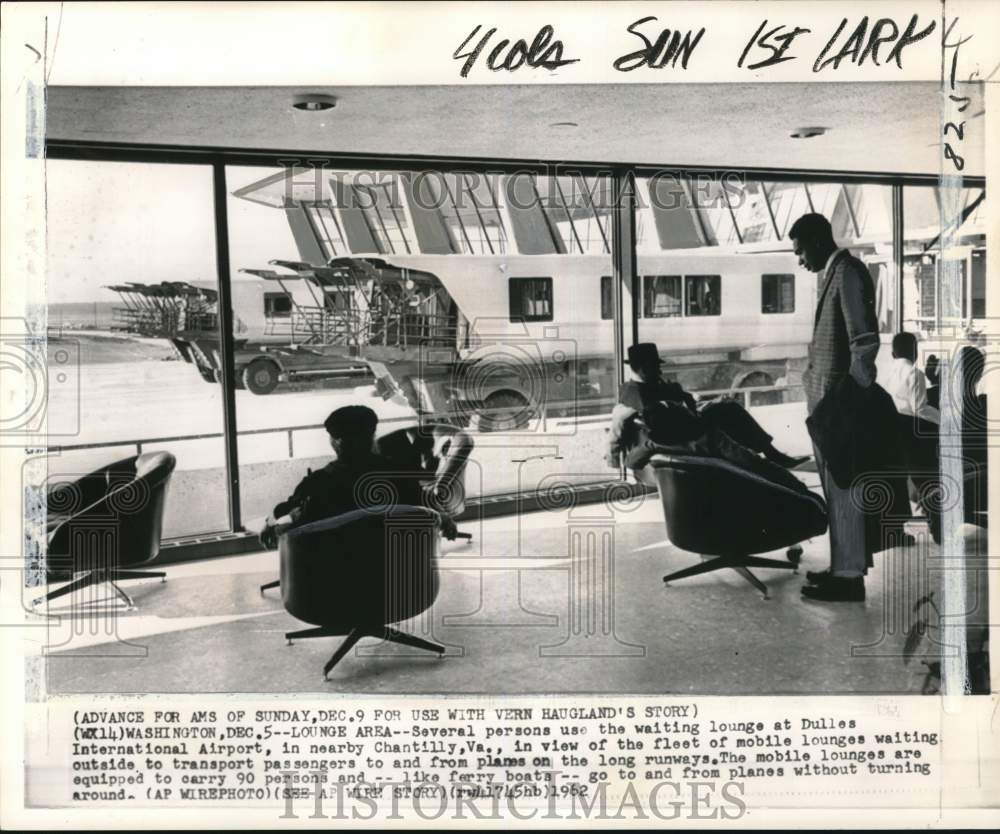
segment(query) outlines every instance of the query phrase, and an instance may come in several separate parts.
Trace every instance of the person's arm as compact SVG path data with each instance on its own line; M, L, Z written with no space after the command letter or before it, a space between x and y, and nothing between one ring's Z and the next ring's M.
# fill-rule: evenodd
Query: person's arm
M928 402L925 376L918 368L914 367L911 370L911 403L914 416L936 424L940 421L939 412Z
M871 287L871 276L863 273L852 264L848 264L843 272L840 290L840 302L848 334L851 356L850 376L863 388L869 388L876 378L875 360L879 347L879 340L873 305L866 303L866 298L872 297L865 291Z
M611 425L609 431L609 451L607 459L608 465L613 468L619 468L622 450L622 440L627 422L639 413L636 409L618 402L614 407L611 417Z

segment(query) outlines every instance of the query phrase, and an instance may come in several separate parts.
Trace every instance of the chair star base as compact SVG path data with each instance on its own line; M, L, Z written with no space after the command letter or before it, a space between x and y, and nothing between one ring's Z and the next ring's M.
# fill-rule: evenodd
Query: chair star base
M363 637L375 637L399 644L434 652L442 656L445 652L445 647L387 626L358 626L350 631L343 642L325 665L323 671L323 679L327 681L329 673ZM285 635L288 644L292 646L292 640L329 636L337 636L343 633L338 630L321 626L287 633Z
M763 594L765 599L769 599L767 586L750 571L750 567L763 568L790 569L797 572L801 549L797 548L790 548L787 554L788 562L783 562L779 560L747 555L727 556L719 556L662 577L665 583L726 568L734 570Z

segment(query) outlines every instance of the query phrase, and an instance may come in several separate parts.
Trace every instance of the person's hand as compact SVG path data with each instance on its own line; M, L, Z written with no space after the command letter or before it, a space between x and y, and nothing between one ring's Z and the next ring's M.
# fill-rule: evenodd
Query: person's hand
M441 524L442 536L450 541L456 540L458 531L455 523L451 516L441 513Z
M263 547L269 550L277 549L278 543L278 531L276 527L268 522L263 528L259 534L259 539Z

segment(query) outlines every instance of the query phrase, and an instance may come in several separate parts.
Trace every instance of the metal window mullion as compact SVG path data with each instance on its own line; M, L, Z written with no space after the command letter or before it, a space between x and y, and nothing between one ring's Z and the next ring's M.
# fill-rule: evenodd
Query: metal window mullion
M333 201L327 200L325 206L329 212L338 236L339 245L345 250L345 253L349 253L347 241L336 213L339 208L335 208Z
M502 244L505 246L508 239L507 231L503 223L503 219L496 193L493 189L488 174L485 178L487 190L490 195L494 212L497 220L498 236L498 244ZM499 176L497 182L499 185Z
M842 185L842 191L844 196L848 211L855 234L855 240L860 239L861 235L857 218L851 198L849 193L847 184L846 183Z
M337 245L323 216L322 210L327 207L318 204L312 207L315 214L315 221L321 226L329 247L329 256L334 257L339 256ZM331 212L331 218L333 218L332 211ZM342 244L342 240L339 242Z
M442 175L442 181L447 195L454 209L456 219L470 254L476 254L463 220L458 203L447 181L447 175ZM457 184L457 176L456 178L456 186Z
M234 344L234 316L232 306L228 226L226 175L224 163L218 162L212 164L217 276L218 284L217 318L222 378L225 462L230 531L242 532L238 436L236 405L235 351Z
M802 183L809 208L809 213L815 213L816 211L811 192L809 188L809 184L806 182Z
M743 237L732 206L727 190L723 185L721 189L730 215L734 230L736 234L739 245L743 245Z
M561 201L570 227L571 233L577 244L580 254L584 254L584 249L578 233L562 188L558 176L553 176L552 179L555 184L560 200Z
M528 173L528 180L533 190L536 202L541 212L557 254L561 245L566 248L565 244L556 224L554 223L541 199L536 180L537 175L533 173Z
M314 204L304 204L304 213L313 235L320 242L320 247L329 259L331 251L335 254L332 239L330 238L328 230L319 213L318 207Z
M904 238L905 234L904 229L903 187L899 184L892 186L892 242L894 266L895 306L895 331L898 333L903 331L904 289Z
M390 210L403 243L406 250L406 254L413 254L407 238L403 225L400 221L394 205L393 204L392 194L388 193L388 186L386 186L386 191L389 210Z
M476 198L474 193L467 181L467 174L463 173L462 178L466 193L468 193L470 197L485 241L490 250L490 254L495 254L495 250L491 241Z
M639 321L636 230L636 200L634 175L628 170L619 170L614 175L612 187L617 198L613 203L612 226L612 248L615 354L616 369L619 385L624 384L624 358L626 354L626 338L631 346L639 341ZM627 279L630 289L629 327L625 323L625 318L623 286Z
M586 179L583 174L577 174L581 182L582 192L587 195L587 199L593 214L603 241L604 253L610 254L611 250L610 244L591 191L587 187ZM601 183L601 179L595 177L595 188Z
M377 219L382 232L383 238L388 248L392 254L396 254L395 250L395 246L389 234L380 210L378 202L377 193L373 188L367 188L369 197L373 197L373 204L371 210L373 210Z
M761 182L761 189L770 220L775 234L776 240L780 241L782 237L778 229L774 212L771 204L766 182Z
M692 210L704 245L706 246L710 245L710 240L703 216L695 198L693 190L688 181L682 178L681 185L687 197Z

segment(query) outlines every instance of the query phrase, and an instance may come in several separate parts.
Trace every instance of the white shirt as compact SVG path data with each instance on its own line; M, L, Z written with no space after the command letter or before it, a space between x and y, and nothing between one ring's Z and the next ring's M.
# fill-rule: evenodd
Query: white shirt
M842 253L847 250L844 248L840 248L833 251L829 256L821 272L821 276L824 278L826 277L826 273L829 268L832 261Z
M904 415L917 417L939 425L940 418L939 411L928 403L926 393L926 379L924 373L906 358L893 358L884 379L879 380L881 385L892 397L898 412Z

